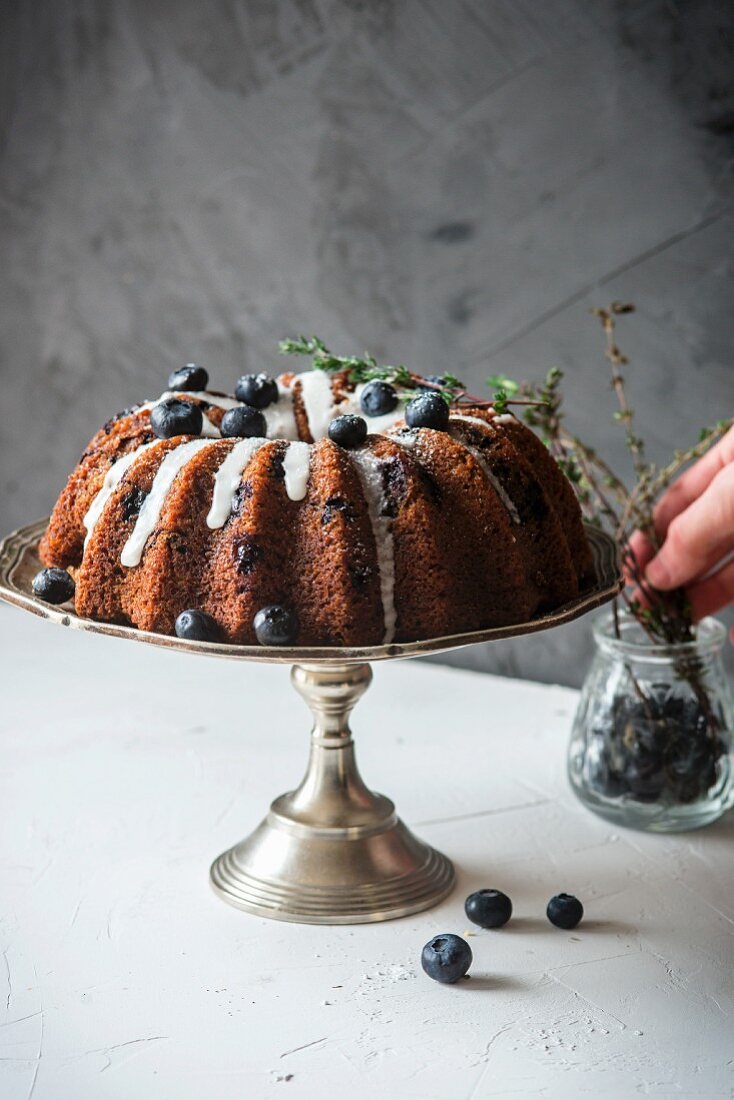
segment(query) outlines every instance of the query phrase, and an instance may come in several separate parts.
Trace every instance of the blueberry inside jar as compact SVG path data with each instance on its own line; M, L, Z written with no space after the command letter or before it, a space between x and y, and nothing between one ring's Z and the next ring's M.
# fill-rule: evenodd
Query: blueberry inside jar
M594 625L596 652L584 685L574 723L569 756L569 779L580 801L602 816L624 825L652 831L673 832L699 827L719 818L734 802L734 770L731 765L734 718L731 695L721 661L721 651L727 630L716 619L706 619L697 626L694 641L673 645L652 644L636 620L622 614L617 618L618 633L613 614L602 615Z

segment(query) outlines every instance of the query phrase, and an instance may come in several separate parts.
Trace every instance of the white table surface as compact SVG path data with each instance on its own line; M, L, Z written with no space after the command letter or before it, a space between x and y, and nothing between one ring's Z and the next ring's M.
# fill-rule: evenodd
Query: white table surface
M576 698L573 691L405 662L376 666L374 686L356 710L353 725L366 781L393 797L404 819L456 861L460 881L452 896L432 912L386 924L329 928L292 925L255 918L224 905L207 885L210 860L256 825L271 798L299 781L307 749L308 712L287 683L287 669L200 659L52 626L6 606L0 610L3 690L0 849L0 1097L4 1100L249 1098L402 1097L471 1100L492 1096L732 1096L734 1087L734 820L675 839L618 830L581 809L568 790L564 770L565 747ZM479 886L498 886L512 896L516 916L504 930L472 933L472 979L443 988L420 971L420 947L438 931L466 932L463 898ZM573 933L553 929L543 917L548 896L563 890L579 895L587 918Z

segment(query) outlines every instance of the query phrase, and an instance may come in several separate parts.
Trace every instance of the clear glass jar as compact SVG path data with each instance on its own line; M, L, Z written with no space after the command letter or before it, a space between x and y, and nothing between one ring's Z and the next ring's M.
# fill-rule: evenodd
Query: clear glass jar
M617 637L613 613L605 613L594 622L595 656L584 684L573 727L568 764L570 782L579 799L596 813L621 825L650 831L673 832L697 828L715 821L734 804L734 771L732 753L734 734L734 706L720 657L727 631L721 622L710 617L699 623L695 642L672 646L653 644L633 617L619 613Z

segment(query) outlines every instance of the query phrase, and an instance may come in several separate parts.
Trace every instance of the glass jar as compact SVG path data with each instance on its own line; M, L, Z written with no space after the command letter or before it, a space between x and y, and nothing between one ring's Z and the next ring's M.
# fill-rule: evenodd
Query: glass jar
M730 689L720 660L727 629L718 620L709 617L698 624L694 642L672 646L652 643L634 617L619 613L617 631L613 613L605 613L594 622L595 656L584 684L573 726L568 765L570 782L581 802L598 814L628 827L659 832L674 832L697 828L715 821L734 804L734 773L732 753L734 714Z

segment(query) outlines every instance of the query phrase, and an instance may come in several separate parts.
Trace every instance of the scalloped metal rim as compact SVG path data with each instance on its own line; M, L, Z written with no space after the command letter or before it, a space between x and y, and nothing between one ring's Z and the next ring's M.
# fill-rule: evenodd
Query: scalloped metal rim
M591 525L585 525L594 558L595 584L574 600L554 610L522 623L412 642L360 647L270 647L189 641L172 636L143 631L133 627L80 618L69 605L52 606L34 596L31 589L32 578L41 566L36 549L49 520L43 519L12 532L0 544L0 599L57 624L198 655L231 659L284 663L338 662L343 663L379 661L440 653L451 649L543 631L571 621L613 599L623 587L616 544L610 536Z

